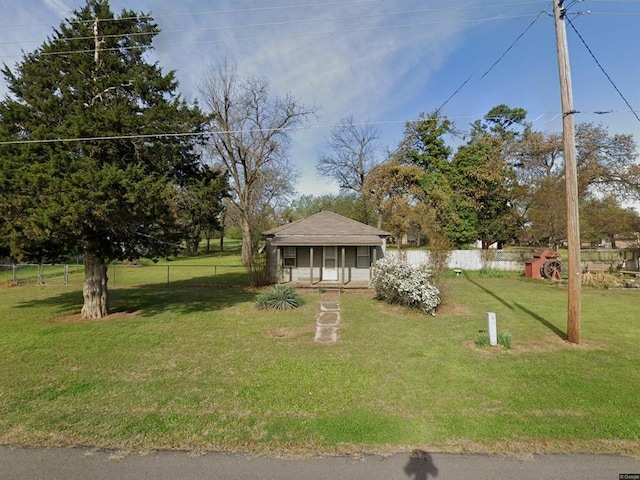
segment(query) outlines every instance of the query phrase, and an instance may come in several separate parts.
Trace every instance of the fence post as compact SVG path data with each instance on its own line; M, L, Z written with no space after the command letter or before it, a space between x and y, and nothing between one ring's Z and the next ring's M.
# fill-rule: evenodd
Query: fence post
M42 264L38 264L38 281L37 279L38 285L42 285L44 283L43 274L43 266Z
M18 283L18 266L19 265L15 264L13 266L13 283L16 284Z
M170 267L171 266L167 265L167 284L171 283L170 282Z

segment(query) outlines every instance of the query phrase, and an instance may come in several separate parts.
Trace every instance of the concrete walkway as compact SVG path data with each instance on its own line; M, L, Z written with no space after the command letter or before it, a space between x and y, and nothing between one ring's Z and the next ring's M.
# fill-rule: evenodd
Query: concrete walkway
M319 312L316 317L316 327L315 342L324 343L335 343L338 339L338 329L340 322L340 290L330 290L322 293Z

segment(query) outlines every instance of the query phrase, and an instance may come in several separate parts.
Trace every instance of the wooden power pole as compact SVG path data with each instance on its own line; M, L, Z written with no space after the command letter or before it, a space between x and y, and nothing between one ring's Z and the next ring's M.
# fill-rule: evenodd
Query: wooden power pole
M577 173L576 159L574 114L569 59L568 54L565 21L566 11L563 7L564 0L553 0L559 74L561 93L565 171L567 224L568 264L568 305L567 328L567 340L572 343L580 343L581 289L580 237L578 202Z

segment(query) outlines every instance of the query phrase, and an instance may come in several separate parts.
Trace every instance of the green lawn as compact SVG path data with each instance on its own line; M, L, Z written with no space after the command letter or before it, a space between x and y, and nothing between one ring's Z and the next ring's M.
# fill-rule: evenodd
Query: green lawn
M239 256L241 242L237 240L226 240L224 251L220 251L217 241L211 245L211 252L193 256L164 259L158 261L144 260L133 262L117 262L108 266L109 283L110 287L161 284L170 284L179 283L217 285L223 284L232 285L247 283L247 270L242 266ZM19 265L15 273L10 265L0 269L0 285L11 284L15 278L20 285L36 284L40 281L47 285L65 285L65 271L64 264L47 265L40 268L36 265ZM84 278L84 267L77 257L67 262L68 272L66 279L68 285L82 285Z
M47 285L0 288L0 445L80 445L133 450L176 449L317 453L366 451L389 452L418 448L446 451L509 452L610 452L640 455L640 317L640 290L583 290L582 345L569 345L562 340L566 324L566 291L561 286L509 276L504 278L459 277L447 279L445 305L435 318L374 301L370 292L341 293L342 322L337 345L322 345L312 342L320 293L303 290L304 307L280 314L254 309L255 291L246 286L230 287L238 274L229 271L213 282L182 280L168 285L151 280L138 286L112 287L113 319L82 323L75 314L83 299L78 286ZM499 330L512 333L513 349L475 347L477 331L485 328L487 311L496 312ZM137 267L142 279L150 267Z

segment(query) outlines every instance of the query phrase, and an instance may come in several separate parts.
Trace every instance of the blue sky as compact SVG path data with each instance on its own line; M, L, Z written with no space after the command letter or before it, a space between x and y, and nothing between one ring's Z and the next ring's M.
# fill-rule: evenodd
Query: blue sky
M436 109L471 76L470 80L447 104L443 111L462 130L498 103L525 108L536 130L561 131L559 86L551 0L238 0L184 1L165 0L111 0L115 13L125 8L152 14L163 31L156 39L154 57L165 70L176 69L186 99L196 99L199 84L209 68L225 56L237 62L240 73L262 75L270 81L273 94L290 93L302 103L317 106L319 114L294 134L290 154L301 173L298 189L301 194L335 193L338 189L330 181L315 176L315 163L332 126L350 115L357 121L376 123L381 133L380 145L393 148L401 138L404 122ZM570 4L571 20L602 66L633 108L640 111L640 0L587 0ZM609 82L571 27L567 27L577 121L602 123L612 133L631 133L640 141L640 123ZM0 25L0 62L14 67L22 52L35 50L71 11L84 5L80 0L21 0L5 4ZM511 49L485 77L480 78L512 44ZM0 82L0 95L7 91L3 78ZM525 36L512 45L533 21Z

